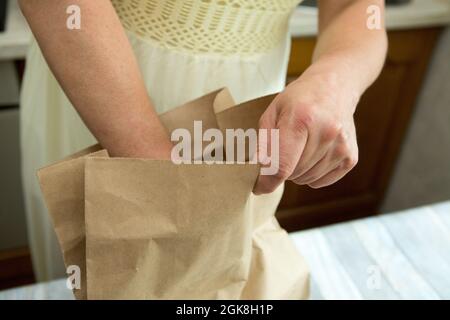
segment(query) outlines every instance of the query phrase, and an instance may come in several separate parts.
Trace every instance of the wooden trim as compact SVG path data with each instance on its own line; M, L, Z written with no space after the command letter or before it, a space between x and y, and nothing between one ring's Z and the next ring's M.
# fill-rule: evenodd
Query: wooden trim
M2 290L18 286L34 283L35 281L29 249L26 247L11 249L0 251L0 290Z
M340 198L336 200L328 201L321 204L316 204L308 206L278 210L276 216L281 226L289 232L297 231L331 224L368 216L375 214L373 209L378 200L376 194L370 193L344 198ZM335 213L339 211L339 215Z

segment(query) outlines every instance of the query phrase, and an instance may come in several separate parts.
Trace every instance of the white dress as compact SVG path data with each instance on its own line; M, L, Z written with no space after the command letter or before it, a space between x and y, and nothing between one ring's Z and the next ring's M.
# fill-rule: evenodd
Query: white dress
M281 91L284 87L290 46L290 37L288 33L288 18L299 0L213 0L209 1L187 0L112 0L117 12L127 32L150 96L158 113L164 112L185 102L222 87L228 87L237 103L260 96ZM21 99L21 126L22 166L29 239L35 273L39 281L66 276L59 248L41 194L35 174L38 169L92 144L96 141L83 123L49 70L37 44L33 40L28 54Z

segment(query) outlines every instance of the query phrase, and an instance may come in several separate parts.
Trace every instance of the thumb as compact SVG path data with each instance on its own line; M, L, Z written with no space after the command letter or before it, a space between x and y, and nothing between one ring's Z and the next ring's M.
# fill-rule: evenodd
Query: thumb
M286 113L280 112L279 114L275 112L275 107L269 110L270 106L264 115L260 119L260 129L266 129L266 134L260 134L258 138L258 155L262 155L262 157L258 157L262 166L260 174L254 187L253 192L258 195L261 194L271 193L291 175L296 167L307 141L307 131L295 125L293 117ZM276 170L267 170L271 174L264 174L263 168L270 167ZM274 134L273 130L278 130L278 134ZM274 138L279 141L273 141Z

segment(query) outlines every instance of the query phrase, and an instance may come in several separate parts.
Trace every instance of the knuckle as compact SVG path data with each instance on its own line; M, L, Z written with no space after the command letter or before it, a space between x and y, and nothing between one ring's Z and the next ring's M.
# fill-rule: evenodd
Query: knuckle
M325 142L330 142L335 140L342 135L342 125L338 122L332 122L328 124L327 124L325 128L322 133L322 137Z
M307 128L311 128L314 122L314 117L312 113L310 112L303 114L297 118L297 123L298 121L299 126Z
M349 144L350 138L350 136L344 131L342 127L341 126L341 130L339 130L337 137L337 139L340 143L345 144Z
M350 156L346 158L343 163L343 168L346 170L350 170L354 168L357 165L358 161L358 157L356 156Z
M338 145L335 150L336 157L342 159L342 158L347 159L349 156L349 149L346 144L341 143L341 144Z
M296 107L295 121L295 125L298 130L303 131L303 130L312 128L315 121L315 116L313 111L311 111L312 108L308 105L301 105Z

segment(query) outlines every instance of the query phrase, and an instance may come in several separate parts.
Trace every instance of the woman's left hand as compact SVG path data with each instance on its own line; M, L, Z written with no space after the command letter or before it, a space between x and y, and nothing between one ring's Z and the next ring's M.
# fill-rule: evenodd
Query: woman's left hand
M260 119L260 128L267 129L279 129L279 154L278 173L274 175L260 175L254 189L254 194L272 193L284 180L291 180L297 184L318 188L333 184L345 175L358 163L358 149L353 115L359 99L358 89L350 86L351 81L343 81L331 70L315 69L310 67L302 76L290 84L274 99ZM259 148L271 148L270 144Z

